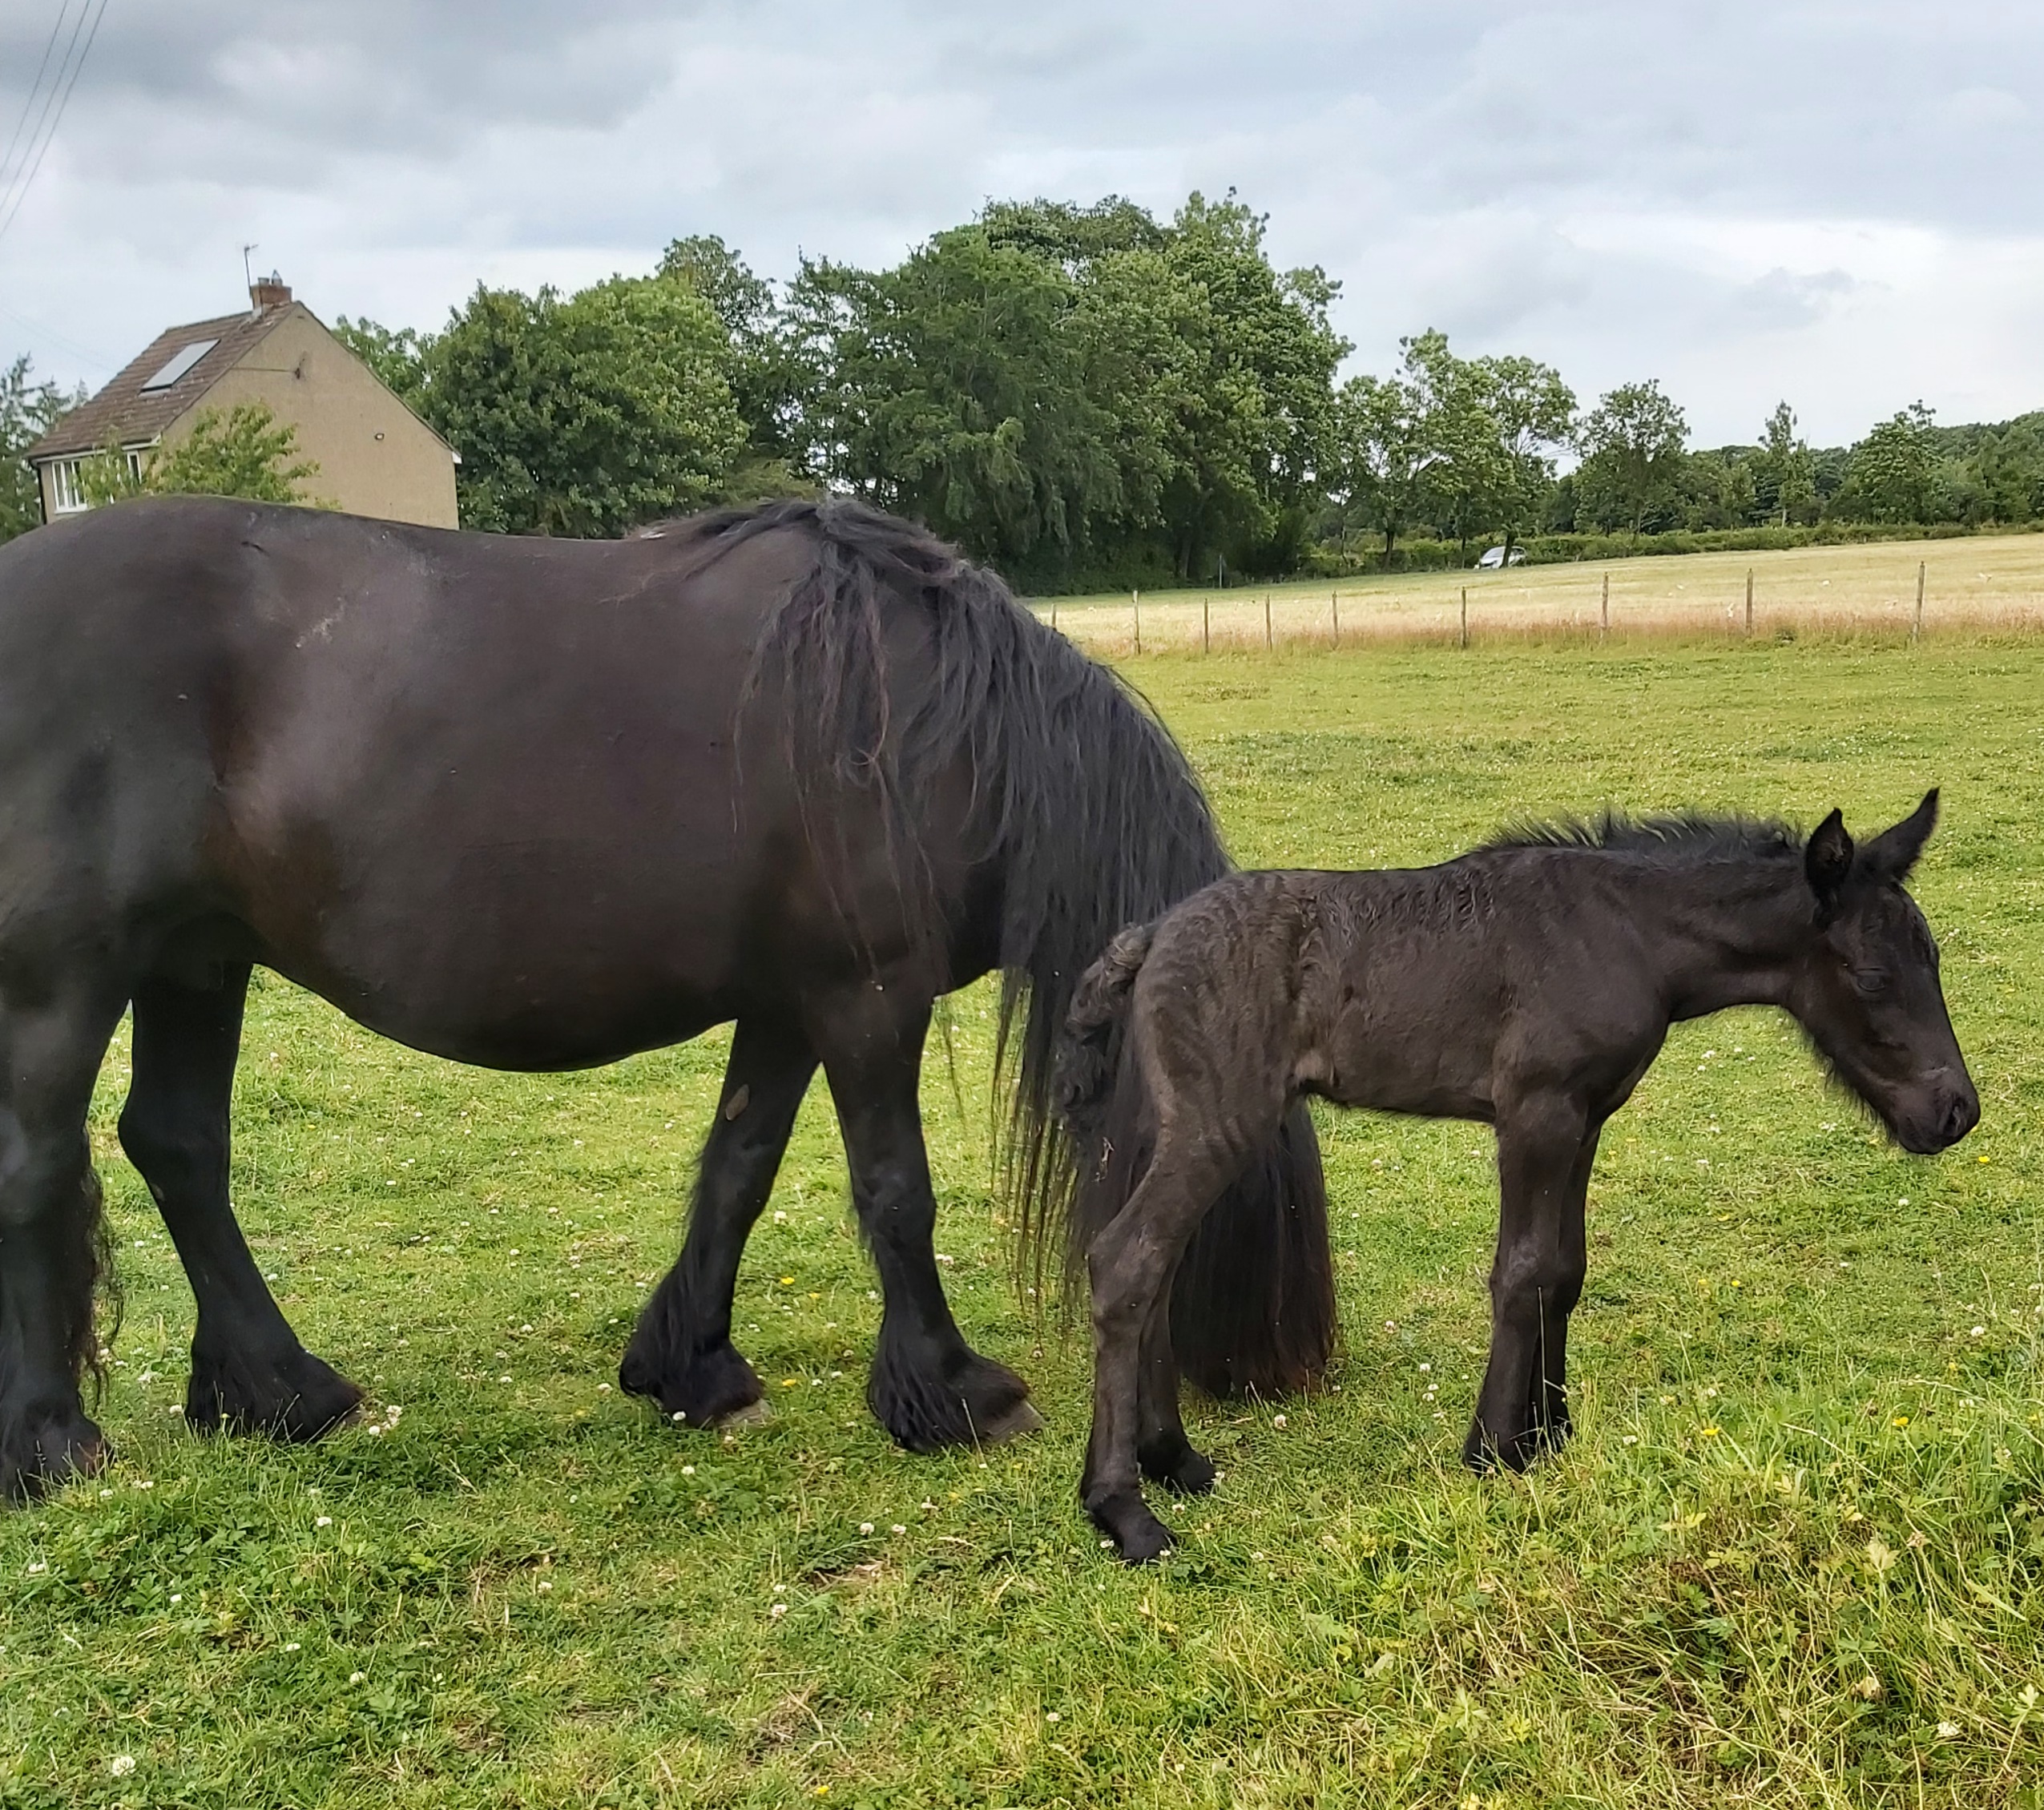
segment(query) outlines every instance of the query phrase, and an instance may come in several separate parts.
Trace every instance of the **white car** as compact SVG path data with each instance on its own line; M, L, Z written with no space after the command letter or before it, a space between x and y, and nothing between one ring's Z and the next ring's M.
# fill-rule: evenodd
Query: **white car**
M1507 565L1517 566L1526 562L1526 550L1522 545L1515 545L1511 548L1508 560L1506 549L1502 544L1488 548L1475 562L1478 570L1498 570Z

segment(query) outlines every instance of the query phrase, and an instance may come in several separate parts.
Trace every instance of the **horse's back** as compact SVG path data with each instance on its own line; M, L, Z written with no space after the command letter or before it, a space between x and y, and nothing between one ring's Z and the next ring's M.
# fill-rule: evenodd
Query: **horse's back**
M231 945L318 990L374 1028L454 1056L521 1066L592 1060L687 1034L736 1009L730 987L799 851L799 808L764 741L748 767L735 740L754 647L765 617L813 554L797 535L759 536L717 558L683 539L583 543L473 535L228 501L182 499L126 505L23 537L0 566L0 899L45 921L93 922L134 966L175 960L183 943Z

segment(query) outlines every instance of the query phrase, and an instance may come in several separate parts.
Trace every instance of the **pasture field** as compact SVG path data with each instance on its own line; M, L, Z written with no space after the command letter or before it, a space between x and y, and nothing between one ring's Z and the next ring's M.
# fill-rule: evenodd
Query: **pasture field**
M1336 635L1353 644L1459 639L1461 592L1467 589L1471 640L1591 639L1600 634L1608 579L1610 634L1619 639L1744 637L1747 574L1753 574L1755 636L1762 639L1816 634L1905 639L1913 628L1919 566L1924 569L1926 636L2008 632L2044 628L2044 534L2016 534L1749 552L1728 552L1515 567L1502 572L1444 571L1143 594L1139 608L1144 654L1198 650L1207 638L1218 651L1261 651L1266 645L1265 598L1269 599L1268 634L1272 643L1332 646ZM1057 625L1096 655L1120 658L1133 652L1136 614L1129 593L1057 600ZM1039 599L1037 613L1049 619L1054 606Z
M962 997L925 1089L951 1284L970 1336L1030 1377L1049 1426L1019 1445L928 1460L894 1450L861 1405L876 1312L824 1097L813 1094L740 1283L737 1336L769 1386L771 1422L728 1435L681 1433L614 1388L630 1316L672 1252L691 1156L716 1094L721 1038L583 1076L502 1077L459 1069L380 1042L274 980L255 994L238 1093L235 1195L260 1257L306 1341L373 1390L369 1421L309 1449L189 1437L179 1421L191 1302L163 1229L112 1139L126 1048L115 1045L93 1122L127 1296L102 1414L119 1461L38 1509L0 1516L0 1806L378 1806L1161 1805L2036 1805L2044 1777L2044 645L1947 638L1915 648L1845 641L1484 647L1143 659L1132 672L1188 745L1246 862L1364 865L1429 862L1526 814L1684 804L1885 827L1939 782L1947 814L1917 879L1986 1111L1974 1137L1935 1162L1896 1154L1824 1082L1784 1018L1741 1012L1683 1027L1608 1133L1590 1195L1591 1272L1573 1345L1578 1437L1526 1478L1474 1479L1456 1462L1487 1332L1483 1280L1495 1214L1488 1135L1463 1125L1324 1115L1346 1349L1313 1399L1193 1406L1189 1424L1226 1473L1213 1498L1167 1509L1183 1543L1160 1568L1129 1572L1100 1550L1074 1499L1087 1415L1085 1350L1017 1298L989 1184L986 994Z

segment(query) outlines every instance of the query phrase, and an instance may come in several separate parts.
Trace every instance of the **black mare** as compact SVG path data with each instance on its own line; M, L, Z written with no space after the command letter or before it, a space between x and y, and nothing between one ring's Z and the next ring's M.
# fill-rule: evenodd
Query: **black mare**
M1082 1487L1085 1507L1129 1561L1153 1558L1170 1539L1140 1495L1142 1473L1203 1485L1211 1470L1185 1440L1173 1379L1150 1338L1177 1256L1243 1163L1308 1093L1342 1104L1494 1125L1502 1212L1491 1281L1493 1340L1465 1459L1520 1469L1568 1433L1566 1334L1585 1276L1584 1199L1601 1130L1654 1061L1671 1023L1740 1004L1771 1004L1788 1010L1837 1078L1913 1153L1942 1151L1977 1123L1979 1103L1946 1013L1933 937L1903 884L1937 820L1934 791L1913 815L1857 852L1836 811L1804 841L1779 824L1682 818L1530 831L1430 869L1401 872L1243 873L1216 881L1151 925L1123 932L1080 984L1058 1061L1058 1102L1081 1135L1086 1162L1066 1222L1067 1263L1090 1276L1096 1361L1095 1418Z
M921 530L849 503L790 503L695 519L623 542L591 543L469 535L214 499L129 502L36 530L0 549L0 1490L22 1494L100 1461L103 1445L80 1400L104 1252L84 1116L102 1055L123 1011L133 1009L133 1076L119 1133L173 1236L197 1300L188 1421L311 1438L349 1416L359 1391L304 1348L271 1297L229 1206L229 1095L251 965L266 964L383 1034L460 1062L519 1070L592 1066L737 1022L681 1254L645 1308L623 1360L623 1384L695 1425L746 1409L760 1385L729 1339L734 1275L812 1074L823 1070L844 1131L853 1204L885 1290L869 1402L889 1433L912 1449L999 1437L1032 1422L1022 1381L962 1339L940 1286L917 1085L933 1000L993 969L1003 972L1010 1163L1024 1201L1053 1185L1059 1149L1046 1120L1051 1048L1077 978L1123 923L1155 914L1228 868L1207 804L1175 746L1117 683ZM1247 1171L1175 1299L1187 1369L1211 1386L1296 1387L1325 1363L1334 1312L1316 1147L1302 1115Z

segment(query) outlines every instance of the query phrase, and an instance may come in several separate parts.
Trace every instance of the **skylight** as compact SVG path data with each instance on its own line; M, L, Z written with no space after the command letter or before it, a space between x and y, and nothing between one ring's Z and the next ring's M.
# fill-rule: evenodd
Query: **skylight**
M217 337L192 342L185 345L140 386L144 392L169 387L186 374L219 343Z

